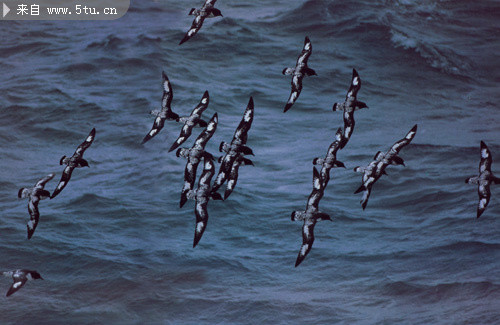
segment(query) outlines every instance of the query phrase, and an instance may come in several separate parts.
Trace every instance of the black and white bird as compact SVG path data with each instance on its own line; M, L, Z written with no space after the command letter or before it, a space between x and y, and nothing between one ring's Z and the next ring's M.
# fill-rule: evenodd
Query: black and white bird
M187 159L184 175L184 184L181 192L180 207L182 208L187 200L187 193L193 189L196 178L197 167L202 157L210 154L205 151L205 147L207 143L216 131L218 120L217 112L215 113L209 122L207 126L197 138L192 148L179 148L176 153L176 157L183 157Z
M479 201L477 209L477 218L479 218L485 210L490 200L491 193L490 188L491 183L500 184L500 178L494 176L491 170L492 160L492 156L490 151L486 144L481 140L480 147L481 159L479 165L479 175L477 176L467 178L465 182L469 184L478 184L478 189Z
M399 151L411 142L415 136L417 131L417 125L414 125L404 138L396 142L386 153L378 152L375 156L373 161L366 167L354 167L354 172L363 172L363 184L354 192L356 194L364 190L364 194L361 200L361 203L363 210L365 209L370 195L373 184L383 175L386 174L385 170L388 165L404 165L404 162L402 158L398 156Z
M344 130L343 142L341 144L341 149L345 147L351 136L353 132L355 124L354 115L355 110L369 107L363 102L357 100L357 94L361 86L361 80L357 71L353 68L352 78L350 86L346 96L346 100L342 103L334 103L332 110L335 111L343 110Z
M207 211L207 207L209 199L222 200L222 198L219 193L211 191L211 180L215 172L215 168L212 155L205 152L203 156L204 162L204 168L198 182L198 188L195 190L188 191L188 199L195 199L195 214L196 218L195 233L193 243L193 249L198 244L206 228L209 216Z
M208 106L209 102L209 94L206 90L202 98L197 106L194 108L189 116L183 116L179 118L179 121L184 123L179 136L169 149L169 153L170 152L178 148L181 144L185 142L191 134L193 128L197 125L201 127L206 127L208 123L201 119L201 116Z
M60 181L50 197L52 199L58 195L62 191L69 181L71 177L72 173L75 168L89 167L88 163L83 157L85 150L90 147L90 146L94 140L96 131L95 128L93 128L83 143L78 146L74 154L70 157L63 156L60 160L60 165L66 164L66 166L62 174Z
M330 179L330 172L331 168L336 167L341 167L346 168L343 162L337 160L336 157L337 152L340 148L343 139L342 128L338 128L335 135L335 139L329 147L325 158L315 158L313 161L313 165L317 165L321 166L320 176L323 184L323 188L327 188L326 187Z
M155 110L151 111L151 114L156 115L155 120L153 125L151 129L142 141L142 145L148 141L161 131L164 126L166 120L172 120L179 121L179 115L172 111L171 107L171 103L173 98L173 93L171 84L166 73L162 70L162 79L163 93L161 106L161 110Z
M381 175L377 175L377 170L378 164L383 158L385 154L380 151L378 151L371 162L365 167L356 166L353 171L363 173L362 183L361 187L356 190L355 193L356 194L363 191L363 196L360 202L361 202L363 209L365 209L370 195L372 187L375 182L379 178L384 174L387 175L384 168L381 172Z
M28 280L43 279L37 271L22 269L12 271L2 272L4 276L13 278L13 283L9 289L6 295L7 297L11 295L20 289Z
M50 192L44 189L45 184L52 179L56 174L52 173L42 178L31 188L21 188L18 192L18 198L28 198L28 209L30 216L30 220L27 224L27 229L28 239L31 238L38 224L40 215L38 207L39 201L50 197Z
M223 16L220 10L213 7L216 1L217 0L206 0L204 4L201 9L192 8L188 15L194 15L195 17L190 28L183 38L180 42L179 45L183 44L185 42L195 35L201 28L206 17L207 18L211 18L221 16Z
M314 241L314 226L318 220L328 220L332 221L329 215L319 211L319 202L323 196L324 192L324 188L319 173L315 167L313 167L313 189L308 199L305 211L295 211L291 213L291 221L304 221L302 232L302 237L303 241L296 260L295 267L297 267L304 259L311 249Z
M230 195L234 189L236 185L238 179L238 175L239 167L245 165L250 165L254 166L252 160L246 158L242 155L237 153L237 157L233 163L227 181L227 185L226 189L224 193L224 200L226 200Z
M300 95L302 88L302 82L304 77L307 76L317 75L315 71L308 67L307 63L308 59L312 52L312 45L308 37L306 35L303 49L297 60L295 68L290 68L290 67L283 69L282 74L285 75L292 75L291 88L291 93L287 102L284 108L284 112L290 109Z
M229 177L233 170L233 166L238 157L242 155L253 155L253 150L246 145L248 137L248 132L252 125L254 113L254 104L253 99L251 96L242 118L233 136L231 143L221 142L219 149L220 152L225 152L225 154L220 161L221 165L215 181L212 188L212 192L216 192ZM228 195L233 191L231 190Z

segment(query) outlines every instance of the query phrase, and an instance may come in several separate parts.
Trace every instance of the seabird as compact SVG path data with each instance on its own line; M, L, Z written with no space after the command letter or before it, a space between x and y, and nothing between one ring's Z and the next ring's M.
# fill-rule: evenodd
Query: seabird
M343 141L340 148L344 148L353 132L355 124L354 115L354 111L357 109L368 108L368 106L363 102L357 100L357 94L361 86L361 80L357 71L353 69L351 84L349 89L347 93L345 102L341 103L334 103L332 110L334 111L343 110L344 128L344 134Z
M13 281L13 283L9 289L6 295L7 297L11 295L20 289L28 280L43 279L40 274L36 271L28 270L24 269L20 269L18 270L12 271L2 272L4 276L8 277L12 277Z
M184 116L179 118L179 121L184 123L179 136L176 140L172 145L168 152L170 152L178 148L181 144L185 142L191 134L192 130L195 125L199 125L201 127L206 127L207 123L201 119L201 116L208 106L209 102L209 94L206 90L202 98L197 106L194 108L189 116Z
M398 156L400 150L411 142L416 135L417 125L414 125L404 138L398 141L385 153L378 152L375 156L373 161L365 168L355 166L354 171L359 172L363 172L363 184L354 192L356 194L364 190L364 194L361 200L361 203L363 210L365 209L370 195L372 186L382 175L386 174L385 170L388 165L404 165L404 162L402 158Z
M171 108L171 104L173 96L172 87L167 75L163 70L162 73L162 78L163 94L162 99L161 110L154 110L150 113L156 116L154 123L151 129L142 141L142 145L143 144L148 141L161 131L160 130L164 127L165 120L179 120L179 115L173 112Z
M363 173L362 185L355 191L355 195L363 190L363 196L360 202L361 202L363 209L365 209L370 195L372 187L375 182L383 174L387 175L385 169L381 171L381 175L377 175L376 170L377 172L377 167L379 162L383 159L384 155L381 151L378 151L376 155L374 156L373 161L369 163L366 167L362 167L358 166L354 168L354 171Z
M31 238L37 226L39 220L39 216L38 204L40 200L45 199L50 197L50 192L44 189L45 184L52 179L56 174L52 173L42 178L31 188L21 188L18 192L18 198L28 198L28 209L30 216L30 220L27 224L28 239Z
M287 68L283 69L282 74L285 75L292 75L291 87L292 85L291 93L287 102L284 108L284 112L290 109L295 102L299 96L302 89L302 79L306 76L317 75L315 71L307 66L308 59L312 52L312 45L308 37L306 35L303 49L297 60L295 68Z
M207 205L210 198L217 200L223 200L219 193L211 191L210 184L215 171L213 160L213 155L206 153L203 155L204 163L204 168L198 182L198 189L189 191L187 198L196 200L195 209L196 220L194 240L193 241L193 249L198 244L206 228L208 219Z
M236 185L238 177L238 171L240 166L243 165L250 165L254 166L253 162L249 159L245 158L242 154L237 154L237 156L235 160L232 165L232 167L227 180L227 186L224 195L224 200L226 200L230 195L234 189Z
M180 205L181 209L187 200L187 193L193 189L196 176L197 167L201 159L205 155L211 155L205 151L206 144L216 131L218 120L217 112L215 113L209 122L205 130L199 135L191 149L185 148L181 148L177 150L176 155L178 157L182 157L187 158L187 161L184 174L184 185L181 192Z
M496 184L500 184L500 178L495 177L491 171L492 157L489 149L485 143L481 140L480 147L481 159L479 165L479 175L472 177L466 179L465 182L469 184L478 184L478 189L479 201L477 209L477 218L479 218L485 210L489 202L491 193L490 190L490 185L492 182Z
M321 165L322 167L320 173L321 179L323 184L323 188L326 188L330 178L330 172L331 168L336 167L345 167L344 163L340 161L336 160L336 154L339 149L343 139L342 128L338 128L335 135L335 139L329 147L325 158L315 158L313 161L313 165Z
M201 28L205 18L211 18L219 16L223 16L220 10L213 7L216 1L217 0L206 0L204 4L201 9L192 8L188 15L194 15L196 16L192 23L191 27L180 42L179 45L183 44L185 42L195 35Z
M52 199L58 195L68 183L71 177L74 168L89 167L88 162L82 157L85 151L92 143L95 137L96 130L93 128L87 137L84 142L79 145L72 157L68 157L64 156L60 159L60 165L66 164L67 165L64 170L61 177L60 181L50 197Z
M218 151L226 153L221 160L221 165L212 189L215 193L230 176L234 163L238 155L253 155L252 149L246 146L248 136L248 132L252 125L254 113L254 104L253 99L251 96L242 118L233 136L231 143L221 142Z
M314 241L314 226L318 220L328 220L332 221L329 215L319 211L318 205L324 193L324 189L319 173L315 167L313 167L313 189L308 199L305 211L295 211L291 213L291 221L305 221L302 230L302 235L303 241L296 260L295 267L297 267L304 259L311 249Z

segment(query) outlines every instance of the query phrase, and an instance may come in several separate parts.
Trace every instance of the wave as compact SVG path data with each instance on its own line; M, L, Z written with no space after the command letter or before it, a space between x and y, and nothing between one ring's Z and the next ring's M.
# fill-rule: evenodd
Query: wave
M458 297L468 297L468 299L481 298L486 297L491 294L497 295L500 290L500 285L488 281L472 282L461 282L443 283L432 285L417 284L403 281L389 283L384 285L381 290L383 294L393 296L417 296L430 302L435 302L447 299L454 299Z
M80 73L84 72L85 73L89 73L96 72L99 68L95 65L90 63L84 62L80 62L82 63L73 63L66 65L62 65L58 67L58 71L62 73Z
M432 67L450 74L456 75L467 76L469 72L473 67L473 63L468 58L457 53L450 48L440 45L433 44L420 38L416 35L411 35L392 26L391 32L391 40L395 47L396 48L402 48L406 50L412 51L417 54L428 64Z
M116 50L121 46L124 44L124 40L112 34L106 36L104 40L100 41L91 42L86 48L89 49L101 49L112 50Z
M52 43L39 41L30 42L24 42L18 45L9 47L0 47L0 57L5 58L15 55L25 55L32 54L41 53L52 47Z
M498 252L500 249L500 244L496 243L488 243L477 241L459 241L454 243L446 245L435 247L429 250L434 252L439 251L462 251L460 252L468 251L485 253L486 252Z

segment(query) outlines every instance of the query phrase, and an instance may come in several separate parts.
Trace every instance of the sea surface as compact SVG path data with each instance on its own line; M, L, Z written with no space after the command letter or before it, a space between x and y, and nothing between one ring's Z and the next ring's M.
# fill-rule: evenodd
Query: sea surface
M484 0L302 1L216 1L224 16L206 20L199 33L181 46L177 45L191 25L190 7L200 7L203 1L132 1L130 12L116 21L0 21L0 270L35 269L46 279L30 281L10 298L3 296L13 281L0 278L0 324L500 324L500 186L491 185L492 199L483 215L476 220L477 186L465 184L464 179L478 174L480 140L489 145L493 158L493 172L500 175L500 23L500 2ZM149 112L161 106L161 70L166 72L173 86L172 110L187 116L208 89L211 103L203 115L206 121L217 111L220 122L206 149L217 156L220 141L230 141L251 95L255 103L255 117L248 139L255 166L241 166L237 187L227 201L209 201L209 224L197 248L192 248L195 220L193 200L179 208L185 160L167 151L180 132L181 124L168 121L160 133L144 145L140 143L154 122ZM312 188L312 159L325 155L338 127L344 126L341 112L332 112L332 104L344 99L355 67L363 82L357 98L370 106L355 113L356 125L348 145L336 155L347 167L334 169L319 208L334 220L317 222L313 248L301 265L293 267L302 241L302 223L289 220L292 210L303 210ZM70 156L94 126L97 131L95 141L85 154L91 168L77 168L65 189L55 199L40 201L40 222L31 241L26 239L27 201L16 198L19 188L32 185L51 171L57 176L45 186L52 193L61 176L60 156ZM386 151L417 123L419 128L413 141L399 153L407 166L388 166L386 175L375 184L366 210L362 210L356 190L361 183L361 174L353 173L353 167L368 164L378 150ZM281 75L284 67L294 66L307 35L313 46L309 64L318 74L304 79L301 96L285 115L282 110L290 93L290 77ZM197 127L183 147L190 147L202 129Z

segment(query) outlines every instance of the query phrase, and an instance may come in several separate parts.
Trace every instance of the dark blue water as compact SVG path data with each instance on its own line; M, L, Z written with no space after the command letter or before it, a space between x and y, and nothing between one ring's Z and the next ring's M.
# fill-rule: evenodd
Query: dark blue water
M26 268L38 270L46 280L31 282L0 304L0 324L146 324L328 324L332 323L483 324L500 323L500 188L492 186L492 197L486 212L476 220L477 189L463 180L478 173L480 140L485 141L493 154L493 172L500 173L499 57L500 7L498 1L299 1L220 1L216 4L225 17L207 20L199 34L181 46L177 45L193 21L186 13L201 2L135 1L125 17L115 21L85 22L0 22L0 144L2 151L0 174L0 270ZM173 110L182 115L189 114L207 89L211 98L205 119L218 112L219 126L206 148L216 155L220 141L230 141L251 95L255 102L255 116L247 144L253 148L255 166L241 167L237 188L226 202L210 201L208 226L197 248L192 248L195 221L193 201L178 209L185 160L166 152L180 132L180 124L168 122L163 130L143 147L139 144L154 122L148 111L160 107L162 69L167 73L174 88ZM342 114L330 111L333 103L345 97L353 67L357 69L363 82L357 97L371 108L355 112L356 124L353 136L337 156L348 168L335 169L319 207L334 219L316 224L314 248L299 267L293 268L302 239L300 222L290 222L290 212L304 209L311 187L313 158L324 155L342 121ZM40 202L40 222L32 240L26 240L27 201L17 199L18 188L30 185L52 171L58 175L45 187L52 192L63 169L58 163L61 155L71 155L93 127L97 128L96 140L84 154L91 167L75 170L69 184L57 198ZM413 142L401 151L407 167L391 166L375 185L365 212L358 203L362 196L353 194L362 179L351 168L368 164L378 150L386 151L415 124L419 130ZM308 63L319 75L306 78L300 98L285 115L282 110L290 92L290 78L281 74L283 68L294 64L307 34L314 49ZM7 292L11 280L2 278L0 289ZM184 145L191 146L200 129Z

